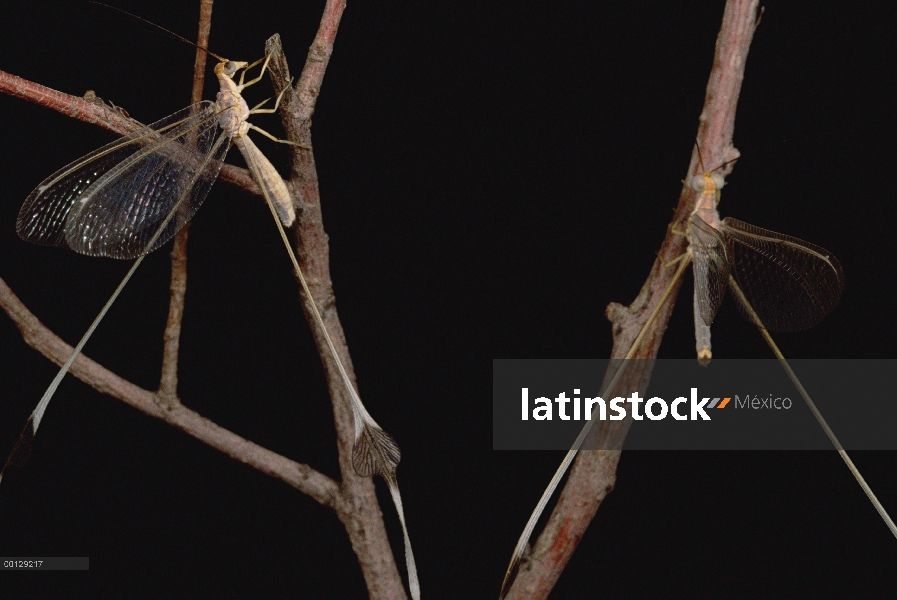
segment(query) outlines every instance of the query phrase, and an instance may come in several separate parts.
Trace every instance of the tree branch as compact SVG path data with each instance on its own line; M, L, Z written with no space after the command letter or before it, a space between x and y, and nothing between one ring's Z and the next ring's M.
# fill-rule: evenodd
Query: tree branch
M333 44L345 5L345 0L328 0L315 39L310 47L303 70L296 85L284 95L281 105L282 122L288 139L301 145L292 150L290 187L298 206L295 228L297 256L331 339L351 380L355 385L355 375L342 326L336 310L329 268L329 245L322 218L319 186L311 140L311 119L333 48ZM354 509L342 517L365 578L371 598L406 598L405 591L391 551L371 478L357 475L351 463L354 434L354 423L348 395L322 332L314 323L309 301L300 291L304 313L312 331L324 369L333 406L344 501ZM270 56L269 70L276 94L290 84L291 78L279 37L275 35L266 42L266 55Z
M307 465L295 462L230 432L188 408L179 406L167 411L159 406L153 393L135 385L81 354L72 365L70 373L100 392L118 399L148 415L162 420L231 457L273 477L278 478L324 505L334 509L338 515L346 511L336 482ZM64 363L74 349L51 331L33 315L2 279L0 279L0 305L19 329L25 342L57 365Z
M348 397L321 332L315 325L311 326L324 365L334 409L340 467L343 479L341 485L306 465L299 464L237 436L181 405L176 396L178 342L183 311L183 297L186 286L186 235L177 236L172 254L171 299L159 393L155 394L130 383L81 354L74 363L70 372L96 389L113 396L150 415L163 420L231 456L289 484L335 510L348 533L372 599L406 597L385 530L371 477L358 477L351 464L354 425ZM290 185L299 206L296 225L298 259L308 278L312 294L349 376L354 383L355 378L342 327L336 312L329 272L329 250L322 220L317 175L311 147L310 121L345 5L345 0L328 0L299 82L284 98L284 123L289 139L309 148L294 152ZM0 91L124 135L144 126L122 112L106 105L91 95L89 100L71 96L0 71ZM63 363L73 350L35 318L0 279L0 303L19 327L26 342L56 363ZM277 37L271 66L277 93L290 82L288 68ZM258 189L247 170L224 165L219 177L259 195ZM199 45L207 46L211 0L202 0ZM201 83L196 74L201 72L199 51L194 80L194 96ZM309 299L302 298L306 318L311 320Z
M184 302L187 285L187 244L191 222L188 222L175 236L171 253L171 275L169 313L163 336L163 356L158 397L170 407L179 404L177 396L179 344L184 310ZM197 44L191 100L191 104L195 104L202 99L208 46L210 34L213 0L201 0Z
M506 598L511 599L545 599L553 588L606 495L613 489L620 450L631 423L631 416L622 421L603 422L594 429L588 447L603 449L580 452L553 512L537 541L530 559L522 566ZM726 5L700 119L697 137L705 167L709 170L737 158L739 153L732 145L736 109L749 48L757 22L759 0L729 0ZM684 236L672 233L683 229L694 202L691 186L685 185L681 193L675 214L649 276L635 301L627 307L612 302L605 313L613 325L614 343L611 358L621 358L625 356L656 303L669 285L674 270L663 266L686 251L687 244ZM655 358L674 304L671 300L661 310L635 358ZM612 396L620 390L646 392L652 361L637 361L615 390L607 392ZM699 156L696 149L692 154L686 181L700 172ZM730 163L722 171L725 176L733 169Z
M126 135L145 126L102 103L63 93L0 70L0 92L31 102L87 123L97 125L121 135ZM261 197L261 193L247 169L224 164L219 174L219 179L235 185Z

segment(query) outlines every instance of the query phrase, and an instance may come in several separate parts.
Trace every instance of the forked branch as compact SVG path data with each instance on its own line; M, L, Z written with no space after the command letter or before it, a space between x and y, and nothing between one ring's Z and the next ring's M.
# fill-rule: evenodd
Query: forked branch
M335 481L306 465L298 463L255 444L223 428L193 411L182 406L170 411L160 407L151 391L142 388L119 376L82 354L77 357L71 368L71 374L100 392L117 399L148 415L165 421L231 457L285 482L325 505L339 511L343 509L338 485ZM50 330L23 304L1 278L0 281L0 305L20 331L24 341L56 364L61 366L71 354L73 348Z
M506 595L507 599L530 600L546 598L559 578L603 500L615 485L615 474L623 442L632 421L627 420L602 422L592 430L591 447L604 449L579 453L557 503L528 560L521 565ZM737 157L739 152L732 146L736 109L749 48L758 20L759 0L729 0L726 5L699 123L697 139L706 165L720 165ZM624 357L664 292L670 285L675 269L667 265L686 251L686 238L673 232L682 230L691 211L692 193L689 186L684 186L674 217L648 278L634 302L627 307L614 303L608 306L606 313L613 326L614 343L611 358ZM634 358L652 358L656 356L674 304L671 300L660 310ZM650 375L650 361L641 361L641 365L632 365L627 375L609 395L614 395L625 386L627 390L645 393ZM700 171L698 153L694 150L685 181ZM732 170L729 164L723 175Z
M347 396L320 331L312 326L328 379L334 409L342 482L338 483L306 465L299 464L237 436L181 405L176 398L177 341L186 280L184 238L173 253L172 310L166 332L166 353L164 362L169 371L164 375L157 395L126 381L83 355L76 359L70 372L96 389L175 426L223 452L263 472L283 480L331 508L344 523L362 569L370 598L405 598L405 592L391 552L371 478L357 475L351 465L353 420ZM342 328L334 307L329 268L328 245L321 218L317 180L310 140L310 121L345 4L344 0L328 0L303 72L289 97L300 99L292 104L297 113L290 113L288 132L292 141L308 140L293 156L291 183L300 208L295 230L300 261L308 276L313 298L320 308L337 352L354 383L354 375ZM0 71L0 91L27 100L124 135L143 126L121 112L93 99L73 97ZM37 320L0 279L0 304L19 328L26 342L56 363L64 362L73 349ZM225 165L220 177L258 194L258 189L247 170ZM200 40L208 35L211 0L204 0L200 25ZM285 59L279 51L277 60L287 74ZM309 317L307 298L303 305Z

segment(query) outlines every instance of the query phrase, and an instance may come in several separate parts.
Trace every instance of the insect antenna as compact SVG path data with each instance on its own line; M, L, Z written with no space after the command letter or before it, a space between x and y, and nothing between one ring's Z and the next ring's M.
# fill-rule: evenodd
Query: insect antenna
M714 172L724 168L725 167L737 161L741 157L736 157L734 158L721 164L717 167L713 169L708 173L712 174Z
M176 33L137 15L131 13L120 8L92 0L89 0L89 3L105 7L123 14L153 27L175 38L201 50L221 61L226 61L226 59L214 53L207 48L203 47Z
M704 165L699 143L697 137L695 139L695 148L697 152L699 161L699 165L702 174L706 174L709 175L737 161L741 156L737 156L721 164L717 167L713 169L708 171Z
M700 149L700 145L698 141L697 137L695 137L695 148L697 152L699 161L699 165L702 173L706 173L706 169L704 165Z

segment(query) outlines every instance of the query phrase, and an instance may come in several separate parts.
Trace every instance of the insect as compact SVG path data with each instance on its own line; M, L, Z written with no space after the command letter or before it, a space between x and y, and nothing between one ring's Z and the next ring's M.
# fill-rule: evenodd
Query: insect
M897 537L897 527L855 466L770 336L768 331L793 331L807 329L815 325L834 309L838 302L845 283L843 270L837 258L825 249L796 238L764 229L730 218L720 219L717 207L725 178L717 171L729 163L707 172L698 154L703 173L693 177L689 183L696 198L685 234L689 242L687 251L668 265L679 263L677 271L632 344L622 364L635 356L649 327L666 301L689 263L693 263L694 283L693 303L697 358L705 367L711 359L710 327L723 299L726 288L731 288L742 314L756 325L849 469L892 533ZM585 440L595 421L587 421L543 494L519 538L503 582L500 599L506 595L516 575L536 523ZM600 395L605 396L618 384L626 370L625 366L618 369Z
M216 102L204 101L188 107L101 148L61 169L42 182L26 199L19 212L15 230L23 240L38 244L64 247L86 255L128 259L137 259L54 379L31 416L7 463L16 465L28 457L21 450L29 447L57 387L88 339L147 254L171 239L196 213L216 179L232 139L242 151L253 175L282 222L289 226L295 217L289 192L274 168L246 135L251 126L246 120L251 112L240 94L242 90L261 80L267 61L257 78L244 83L246 69L259 65L223 60L214 68L222 88ZM256 113L277 110L273 109L255 108ZM232 77L242 70L238 84Z
M687 229L688 251L693 264L695 336L698 359L705 366L711 358L710 326L722 302L731 275L745 293L747 303L738 300L737 305L744 315L754 323L749 311L754 311L766 330L773 331L798 331L814 327L837 305L845 284L843 270L837 258L825 249L796 238L757 227L732 218L720 219L717 209L724 180L716 170L695 176L690 183L697 198Z
M246 121L250 115L276 112L285 89L279 94L273 108L262 108L268 100L250 109L241 94L264 77L270 55L251 64L228 60L210 53L221 61L213 69L221 87L215 102L204 101L184 109L85 156L48 177L27 197L19 213L16 229L22 239L37 244L64 247L86 255L136 260L133 265L61 368L29 418L0 475L11 465L22 466L54 392L90 337L146 255L166 243L195 215L218 175L231 142L238 147L269 206L308 302L316 324L321 330L350 398L355 428L352 462L357 473L363 476L382 475L387 482L402 525L411 596L419 599L419 584L395 473L401 455L397 444L368 414L342 363L285 232L295 219L292 196L274 167L247 135L253 129L277 142L294 144L277 138ZM261 64L259 76L245 82L247 71Z

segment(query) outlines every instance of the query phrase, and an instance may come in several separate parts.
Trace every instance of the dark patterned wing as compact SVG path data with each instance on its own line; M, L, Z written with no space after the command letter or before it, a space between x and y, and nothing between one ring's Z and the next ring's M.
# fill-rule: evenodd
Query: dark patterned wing
M727 217L721 223L721 231L730 243L733 275L765 327L773 331L797 331L811 328L820 322L838 303L845 284L843 270L837 258L825 249L796 238L761 228ZM740 302L738 307L746 317L751 318Z
M394 476L396 468L401 458L401 452L395 440L387 433L378 426L364 423L354 443L352 455L352 464L357 474L364 477L372 476L378 474L384 477ZM361 421L356 421L356 425Z
M195 214L215 180L230 143L229 137L221 135L214 102L205 101L180 111L93 152L53 174L38 186L28 197L20 210L16 228L21 238L32 243L65 247L84 254L126 259L136 257L156 249L167 241Z

